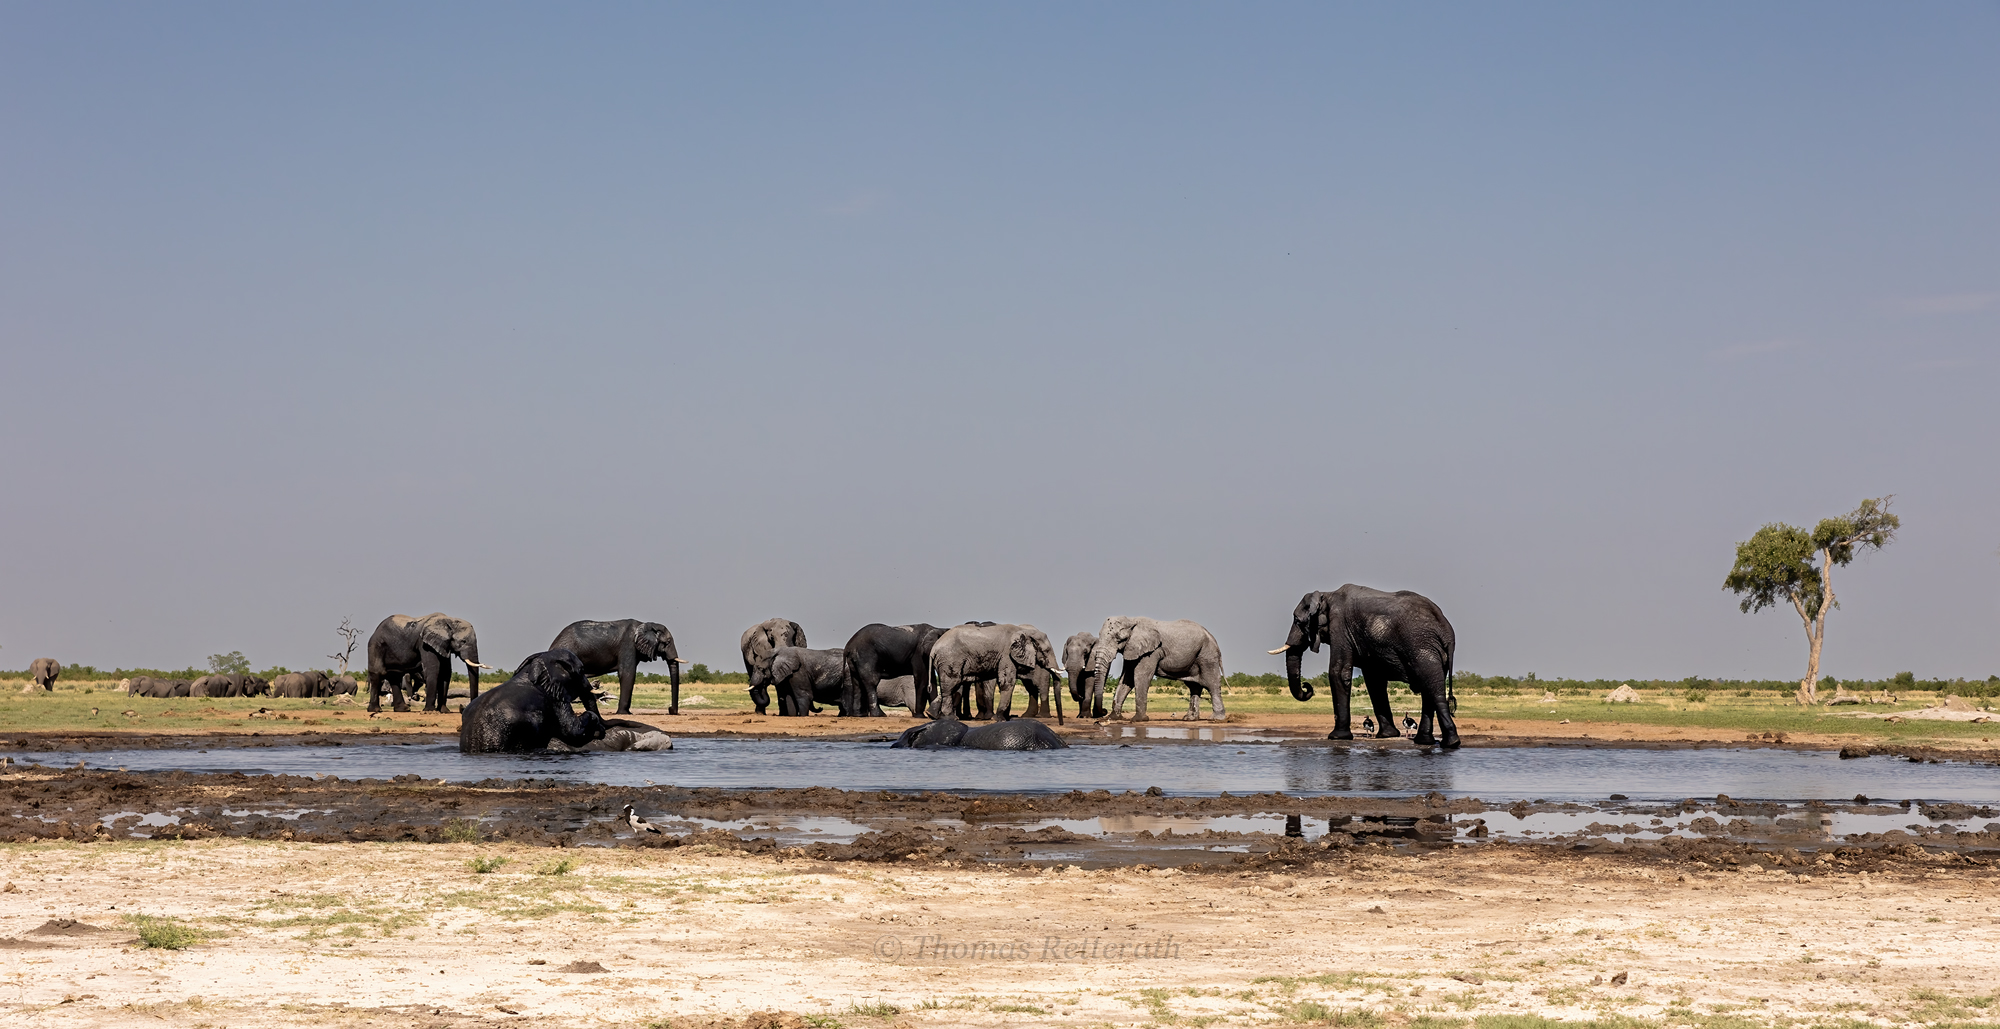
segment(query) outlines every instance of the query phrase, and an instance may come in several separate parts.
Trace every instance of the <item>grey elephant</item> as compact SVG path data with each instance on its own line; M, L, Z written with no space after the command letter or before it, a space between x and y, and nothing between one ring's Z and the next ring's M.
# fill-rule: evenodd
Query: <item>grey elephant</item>
M770 664L770 679L778 697L781 716L810 715L817 703L838 704L846 685L845 649L814 650L801 647L780 647L774 652Z
M1452 677L1456 634L1438 606L1426 597L1410 591L1387 592L1348 583L1335 591L1306 593L1295 609L1285 645L1269 653L1284 654L1290 691L1298 701L1308 701L1313 694L1312 683L1301 679L1302 656L1308 649L1317 653L1323 644L1330 650L1329 677L1336 725L1329 739L1352 739L1351 712L1352 671L1361 669L1376 717L1376 737L1400 737L1390 711L1388 686L1391 681L1407 682L1422 699L1422 717L1413 742L1423 746L1440 742L1433 734L1434 717L1445 749L1461 746L1453 714Z
M782 647L804 648L808 646L805 633L798 623L782 618L772 618L744 630L740 638L740 647L748 679L748 690L757 714L765 714L770 703L771 665L775 652ZM781 694L779 699L781 716L796 713L786 710L788 700Z
M967 706L968 690L977 689L979 719L1010 719L1014 687L1023 677L1029 682L1030 700L1027 717L1046 717L1045 706L1053 699L1060 721L1061 700L1056 687L1056 653L1046 635L1030 624L965 624L945 631L930 650L930 669L936 692L930 713L943 718L946 712L958 713Z
M304 672L290 672L279 675L271 681L272 696L286 698L313 698L331 695L330 679L323 671L308 670Z
M470 698L478 698L479 670L492 667L479 663L477 637L470 622L435 612L420 618L393 614L379 624L368 640L369 712L379 712L382 687L386 683L394 689L394 711L409 711L403 692L403 676L416 675L426 690L425 711L444 711L452 673L450 661L455 655L467 665Z
M191 683L189 697L227 697L236 696L236 684L229 674L212 674L198 678Z
M1080 632L1069 637L1063 649L1062 668L1068 677L1070 695L1077 704L1080 717L1103 718L1107 713L1104 702L1104 677L1090 671L1090 653L1097 643L1098 637L1087 632Z
M681 663L671 631L663 624L632 619L613 621L580 621L572 623L560 632L549 649L568 649L583 662L587 677L617 673L619 685L619 698L615 714L630 714L638 663L666 660L671 688L669 713L677 715ZM586 702L590 710L597 712L594 692Z
M35 685L40 687L45 691L51 691L62 670L60 664L53 658L39 658L32 661L29 669L31 677Z
M914 675L904 675L880 680L877 690L877 706L899 706L907 708L912 717L923 718L916 694Z
M1203 626L1187 619L1166 622L1140 617L1115 616L1105 619L1088 665L1091 675L1104 676L1114 655L1124 658L1124 676L1114 696L1109 717L1121 718L1125 698L1136 691L1135 722L1148 720L1148 693L1153 677L1181 680L1189 686L1187 720L1198 719L1197 693L1205 689L1211 696L1212 720L1222 721L1226 716L1220 687L1224 676L1219 644Z

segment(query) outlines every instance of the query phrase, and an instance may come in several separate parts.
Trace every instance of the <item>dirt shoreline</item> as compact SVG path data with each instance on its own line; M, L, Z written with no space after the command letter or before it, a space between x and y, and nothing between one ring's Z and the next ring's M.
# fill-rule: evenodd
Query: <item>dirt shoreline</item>
M1308 863L1207 870L986 866L945 858L839 862L762 852L716 838L663 849L550 850L511 843L328 843L208 839L166 842L0 844L0 960L7 970L0 1019L30 1029L111 1026L681 1026L717 1029L1324 1024L1451 1029L1483 1015L1743 1029L1987 1022L2000 972L2000 869L1950 856L1810 870L1530 847L1407 849L1361 844ZM206 935L187 950L143 949L126 915L176 918Z

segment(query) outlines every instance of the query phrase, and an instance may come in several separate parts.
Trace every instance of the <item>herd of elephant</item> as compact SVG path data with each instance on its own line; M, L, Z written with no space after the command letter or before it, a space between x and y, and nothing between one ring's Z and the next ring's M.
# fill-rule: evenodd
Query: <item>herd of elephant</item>
M312 698L356 694L358 681L347 675L331 676L316 669L299 673L283 673L269 680L249 674L212 674L192 680L163 678L141 675L122 681L121 686L132 696L159 698L245 697L266 696L293 698Z
M1059 680L1065 679L1079 714L1122 719L1126 700L1134 700L1133 720L1147 720L1149 687L1155 678L1187 684L1188 718L1200 718L1200 699L1206 694L1212 720L1224 719L1222 651L1213 634L1194 621L1113 616L1097 631L1072 634L1058 652L1045 632L1026 624L970 622L950 627L873 623L858 630L839 649L810 649L799 623L775 617L744 630L739 642L752 703L767 714L775 693L779 716L805 715L831 704L845 717L880 717L885 704L942 721L1011 720L1014 688L1026 686L1028 718L1064 718ZM470 683L468 712L521 708L530 723L564 741L607 727L589 677L618 675L617 715L629 715L638 664L668 662L671 714L679 714L680 656L668 627L635 619L573 622L506 684L523 683L514 701L479 704L477 639L471 623L439 613L417 618L395 615L380 623L368 643L368 709L378 711L385 687L393 691L396 710L407 710L402 683L413 678L425 689L425 710L444 711L452 656L466 662ZM1327 648L1335 727L1328 738L1352 740L1351 679L1357 669L1366 683L1378 737L1401 736L1389 707L1389 682L1406 682L1423 702L1415 743L1459 747L1451 685L1456 635L1438 605L1414 591L1387 592L1349 584L1333 591L1307 593L1295 607L1285 644L1268 652L1285 655L1289 691L1302 703L1316 692L1300 671L1305 652ZM569 712L570 702L582 702L586 715ZM1109 675L1113 658L1123 660L1117 677ZM1107 708L1105 692L1112 681L1118 682Z
M1096 632L1070 635L1059 654L1048 636L1032 625L973 621L954 626L868 624L838 649L810 649L799 623L776 617L746 629L739 640L753 705L766 714L775 691L780 716L805 715L831 704L847 717L881 717L886 704L941 723L904 733L906 746L960 745L966 718L1008 723L1017 684L1028 689L1027 718L1064 718L1059 680L1065 678L1080 716L1121 718L1127 698L1134 699L1133 720L1147 720L1149 688L1157 677L1187 684L1187 719L1200 718L1199 698L1208 696L1211 719L1224 719L1222 652L1213 634L1195 621L1113 616ZM528 657L506 683L480 696L477 634L469 621L437 613L420 617L393 615L378 624L367 644L368 711L380 711L383 692L392 692L394 710L408 711L405 684L421 691L425 711L445 712L454 656L467 666L470 701L463 711L460 746L468 752L537 750L553 744L648 750L659 731L638 722L604 719L591 677L617 674L617 715L629 715L639 664L668 662L671 714L679 714L680 656L667 626L635 619L575 622L559 631L547 650ZM1316 692L1301 670L1305 652L1328 648L1334 739L1352 739L1351 678L1357 669L1366 683L1378 737L1400 736L1389 707L1389 683L1406 682L1423 701L1415 743L1459 747L1451 685L1456 635L1438 605L1414 591L1387 592L1350 584L1337 590L1307 593L1294 609L1285 644L1268 652L1284 655L1290 693L1303 703ZM162 697L327 696L358 691L354 678L311 672L282 674L270 682L248 675L213 675L190 681L135 677L126 686L133 695ZM1006 749L1037 749L1054 735L1026 727L990 735ZM49 689L60 669L53 660L38 658L33 670L37 683ZM1108 710L1105 692L1114 657L1123 660Z

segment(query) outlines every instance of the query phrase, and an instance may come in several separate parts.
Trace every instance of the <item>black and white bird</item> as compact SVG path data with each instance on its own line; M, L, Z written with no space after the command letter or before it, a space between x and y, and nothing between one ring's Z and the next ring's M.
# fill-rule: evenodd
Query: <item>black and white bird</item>
M1403 719L1403 725L1406 731L1412 731L1418 726L1416 721L1412 716L1405 715Z
M1371 733L1376 732L1376 726L1372 716L1365 716L1362 725L1365 730Z
M628 803L623 809L628 823L634 830L659 834L663 833L660 828L648 822L639 816L633 805Z

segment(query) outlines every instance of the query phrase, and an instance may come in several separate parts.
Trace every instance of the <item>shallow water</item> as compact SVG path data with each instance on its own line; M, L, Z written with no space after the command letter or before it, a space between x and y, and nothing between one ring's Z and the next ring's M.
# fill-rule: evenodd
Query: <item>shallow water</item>
M1871 797L2000 804L2000 766L1916 763L1888 756L1840 761L1834 753L1772 749L1468 748L1451 754L1405 746L1277 746L1265 743L1087 745L1043 753L891 750L887 744L801 740L679 739L673 751L529 756L460 754L453 743L221 748L206 752L175 749L15 754L15 761L50 766L210 771L374 778L413 773L428 779L542 778L621 785L744 788L825 786L851 790L990 792L1140 791L1156 786L1169 795L1200 796L1281 792L1293 795L1403 796L1434 791L1498 802L1514 800L1601 801L1614 792L1638 801L1727 795L1744 800L1846 800L1863 793Z

